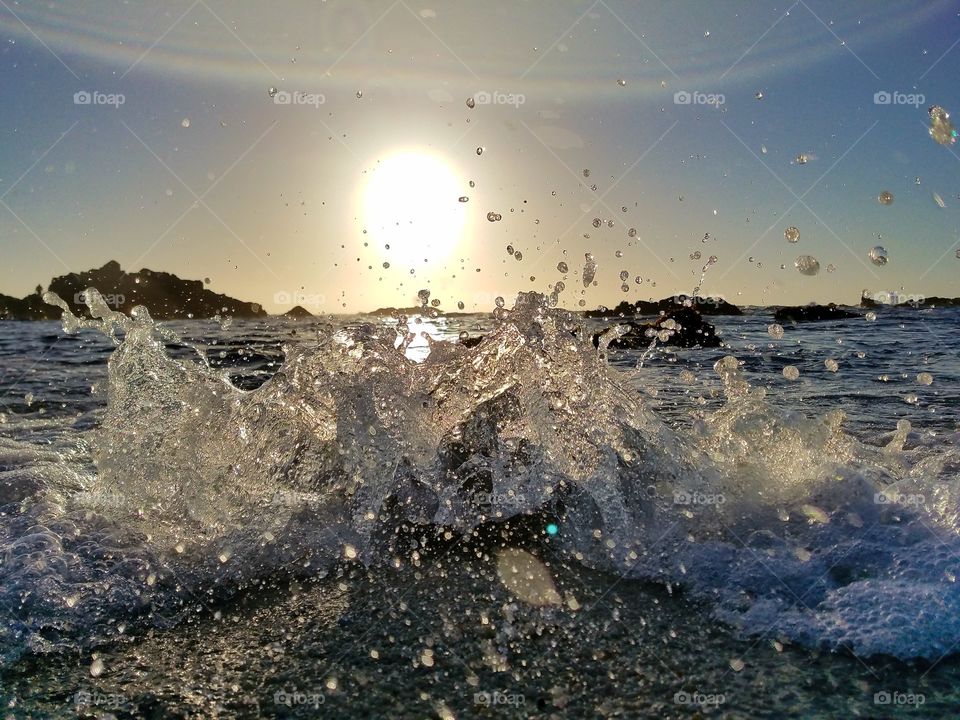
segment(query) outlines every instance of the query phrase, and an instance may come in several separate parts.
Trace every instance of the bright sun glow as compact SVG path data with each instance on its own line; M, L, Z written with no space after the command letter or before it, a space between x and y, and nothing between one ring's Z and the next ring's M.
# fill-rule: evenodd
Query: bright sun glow
M430 155L418 152L405 152L391 157L378 164L367 185L364 197L364 222L369 235L387 262L401 266L423 268L425 259L432 264L446 257L460 241L466 218L466 203L459 201L463 183L445 163Z

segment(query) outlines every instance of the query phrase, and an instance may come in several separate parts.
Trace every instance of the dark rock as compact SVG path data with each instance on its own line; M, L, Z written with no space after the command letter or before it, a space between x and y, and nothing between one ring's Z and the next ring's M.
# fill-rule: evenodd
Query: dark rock
M379 308L364 314L385 317L398 317L403 316L407 317L414 316L422 316L437 317L444 314L442 311L434 307L413 306L413 307L400 308L392 307Z
M603 307L585 312L584 316L596 318L619 317L629 318L641 315L657 315L663 313L668 313L684 307L692 307L701 315L743 315L742 309L718 297L711 297L691 296L680 294L654 302L639 300L634 303L622 301L613 309Z
M60 309L46 304L42 299L42 293L36 292L20 299L0 294L0 320L22 320L26 321L58 319L61 313Z
M143 305L147 307L152 317L159 320L179 318L209 318L219 314L245 318L267 316L266 312L260 305L239 300L207 290L201 280L184 280L172 274L143 269L136 273L125 273L116 261L109 261L102 267L79 273L72 273L54 278L48 288L63 299L75 315L86 315L86 309L82 294L89 287L96 288L112 310L128 313L136 306ZM0 318L18 320L55 319L60 318L60 310L43 302L39 287L34 294L20 300L0 296Z
M283 317L295 319L311 318L315 316L300 305L298 305L283 313Z
M911 307L929 308L940 307L955 307L960 306L960 298L946 298L934 296L925 298L921 301L909 303Z
M612 349L644 349L650 346L656 336L651 333L658 333L665 328L672 331L666 341L656 337L656 346L672 346L685 348L694 347L718 347L722 344L714 326L704 321L697 311L689 307L678 307L661 316L652 323L642 324L629 321L625 323L630 329L627 333L611 341L608 347ZM599 346L600 340L605 333L610 332L610 327L593 335L594 346ZM673 328L664 327L671 320L677 325Z
M811 304L804 306L790 306L778 308L773 315L777 321L795 323L849 319L860 317L858 314L841 308L833 303L826 305Z

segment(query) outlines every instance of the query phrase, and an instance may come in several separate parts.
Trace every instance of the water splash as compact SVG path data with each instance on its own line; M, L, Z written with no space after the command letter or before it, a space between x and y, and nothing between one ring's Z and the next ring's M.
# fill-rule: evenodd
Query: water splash
M0 526L6 561L0 569L0 604L12 622L0 645L9 659L24 649L45 650L111 640L143 622L163 627L273 574L322 576L341 561L375 566L410 557L409 534L464 536L483 524L534 514L549 518L550 540L572 559L605 572L681 584L709 602L716 616L749 632L768 632L810 645L933 658L960 639L960 593L950 574L957 541L957 450L918 446L905 422L880 446L865 445L845 433L841 411L814 418L777 407L747 382L735 357L722 358L715 367L726 401L716 412L701 414L683 434L670 429L649 409L623 373L608 366L577 318L536 293L520 293L512 309L497 307L495 328L475 347L432 340L421 363L403 353L410 326L366 325L320 335L312 345L288 346L279 372L254 391L239 390L201 354L175 360L164 345L175 340L138 308L128 317L110 310L95 291L87 291L90 319L76 318L54 294L46 299L64 310L64 331L96 328L118 343L109 362L107 407L96 427L84 433L94 468L72 468L57 460L45 468L42 487ZM547 576L527 557L511 557L500 570L536 577L537 601L554 603Z

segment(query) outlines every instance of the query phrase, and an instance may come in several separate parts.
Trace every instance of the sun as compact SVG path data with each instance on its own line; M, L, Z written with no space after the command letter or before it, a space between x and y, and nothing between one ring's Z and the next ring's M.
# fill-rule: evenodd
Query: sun
M462 200L462 181L443 161L425 152L409 151L391 156L378 164L371 174L363 194L363 211L365 227L373 242L388 262L410 267L422 267L425 260L430 263L446 258L461 241L466 219L466 202Z

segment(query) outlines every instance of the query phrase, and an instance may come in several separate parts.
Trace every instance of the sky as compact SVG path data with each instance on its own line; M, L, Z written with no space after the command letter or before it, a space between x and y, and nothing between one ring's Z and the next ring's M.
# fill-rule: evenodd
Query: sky
M334 0L269 4L244 0L36 3L1 0L0 28L0 293L21 297L52 277L118 260L127 272L146 267L209 282L208 288L281 312L298 303L317 314L416 304L417 291L428 288L442 309L491 310L496 299L528 290L550 293L561 280L560 305L576 309L699 291L742 305L858 301L862 290L960 297L960 145L941 146L928 135L930 104L960 113L960 10L947 0L744 2L491 2ZM821 270L813 277L798 272L796 259L814 256ZM587 288L581 274L588 252L598 268ZM878 244L888 252L887 264L874 265L868 253ZM784 237L790 226L800 231L797 243Z

